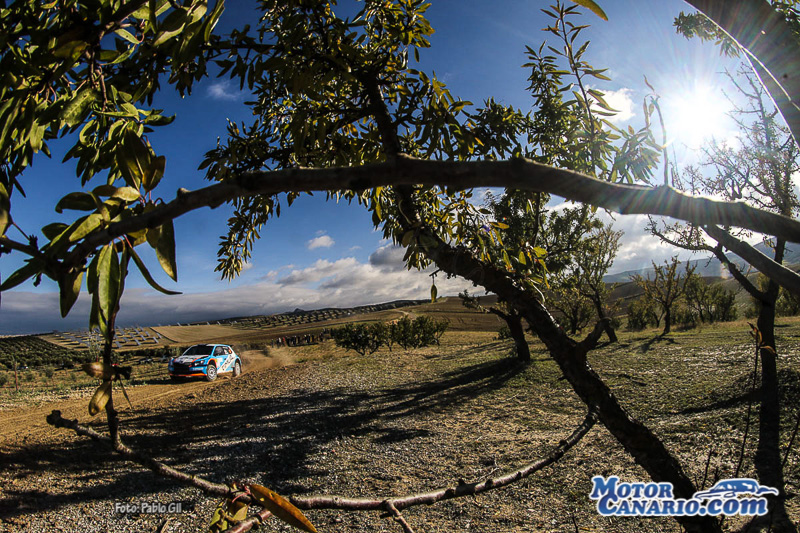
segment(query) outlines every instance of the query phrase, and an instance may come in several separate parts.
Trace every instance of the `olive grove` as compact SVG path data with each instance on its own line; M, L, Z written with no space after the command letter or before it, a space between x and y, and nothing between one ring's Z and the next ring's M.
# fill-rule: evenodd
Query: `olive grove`
M454 97L440 79L412 67L432 32L422 0L366 1L354 17L338 17L336 4L322 0L258 1L262 17L254 26L220 35L213 30L224 9L220 0L211 9L204 0L69 0L46 2L16 2L0 8L1 70L4 82L0 88L0 252L27 255L26 265L3 280L0 291L46 276L58 282L62 315L69 312L84 284L93 298L89 326L99 328L105 339L102 361L86 366L101 382L89 405L90 413L106 412L108 437L53 412L47 421L107 444L124 457L225 500L214 519L217 528L246 532L271 514L307 531L315 530L298 509L331 508L388 512L406 532L412 530L400 512L406 508L500 488L560 459L599 420L653 480L672 482L676 497L690 498L698 488L659 436L629 414L586 359L606 329L606 317L583 339L572 339L556 322L541 297L546 275L538 243L502 240L506 226L469 202L472 187L502 187L532 194L553 194L616 212L667 215L727 236L719 242L751 261L753 248L720 229L734 226L800 242L800 221L753 206L695 197L667 186L648 186L662 149L649 130L618 131L602 118L613 112L587 80L605 80L605 73L587 63L576 6L559 4L548 9L553 48L529 48L531 90L538 108L530 115L488 99L478 106ZM176 279L174 218L196 209L230 203L236 211L221 245L218 269L227 278L240 273L263 225L301 194L324 190L329 198L353 200L371 212L375 226L406 249L404 260L411 269L433 265L447 276L460 276L495 294L528 323L588 410L585 419L546 456L514 471L478 483L453 485L423 494L368 498L325 496L283 498L258 485L226 485L191 476L132 450L122 440L112 384L130 376L111 362L114 325L129 269L137 268L158 291L172 292L156 283L135 248L147 244L154 249L161 267ZM214 72L212 65L253 92L254 123L243 129L234 124L201 166L212 185L193 191L181 189L172 201L160 201L155 194L166 163L146 135L155 128L168 127L170 117L148 106L159 89L188 93L195 81ZM24 170L51 140L64 137L74 143L67 155L81 181L79 189L60 200L54 209L85 212L71 224L53 223L41 229L46 242L13 222L13 199L25 189ZM768 18L767 40L747 37L758 17L730 20L729 1L690 2L705 12L756 58L791 101L800 95L792 69L774 56L800 58L800 53L772 54L775 49L794 50L799 46L781 17L764 1L736 0ZM798 276L766 257L751 263L788 290L800 295ZM721 531L716 517L678 517L686 531ZM795 531L779 497L771 499L775 531ZM246 517L248 502L264 506L257 516ZM796 139L800 124L783 112Z

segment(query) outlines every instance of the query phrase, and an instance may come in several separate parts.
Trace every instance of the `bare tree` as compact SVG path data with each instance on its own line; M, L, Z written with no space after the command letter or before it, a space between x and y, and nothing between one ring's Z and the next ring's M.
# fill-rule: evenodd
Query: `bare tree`
M670 261L666 261L661 265L652 262L654 271L652 280L649 276L644 277L638 273L631 278L644 292L645 297L657 304L663 314L664 326L662 335L670 334L675 306L686 292L687 282L696 268L687 262L682 272L680 268L681 263L675 255Z
M736 107L732 114L740 131L740 145L733 147L716 140L704 148L701 166L687 168L681 176L674 172L675 186L693 193L714 195L730 201L744 201L787 217L796 215L800 206L791 179L800 169L800 152L788 129L779 122L779 116L753 74L743 70L737 79L730 75L745 103ZM762 394L759 445L755 459L761 482L783 491L784 482L778 443L780 419L780 406L778 394L777 354L774 331L777 302L781 284L772 277L763 287L748 278L744 270L725 253L726 248L739 254L750 232L711 225L705 226L657 223L651 219L650 229L664 241L689 250L711 252L758 304L757 326L767 348L761 350ZM772 252L771 264L782 264L787 240L777 238L772 240L765 240ZM784 513L781 500L777 516L780 522Z

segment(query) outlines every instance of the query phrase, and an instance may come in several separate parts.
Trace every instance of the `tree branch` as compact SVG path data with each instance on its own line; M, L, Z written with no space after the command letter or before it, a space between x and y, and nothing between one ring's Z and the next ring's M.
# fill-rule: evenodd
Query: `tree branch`
M800 275L786 267L772 260L749 244L734 237L721 228L715 225L703 226L704 231L715 240L736 254L790 292L800 297Z
M246 503L251 503L251 498L245 494L236 492L226 485L214 483L197 476L187 474L162 463L150 457L134 451L120 442L115 446L112 439L97 432L92 428L80 425L76 419L64 419L59 410L54 410L46 419L49 424L57 428L66 428L71 429L79 435L88 437L95 441L100 443L115 451L126 458L151 470L157 474L174 479L184 484L196 487L207 494L231 498L238 496L240 500Z
M414 533L414 531L411 527L406 521L400 512L390 501L386 501L385 506L393 518L402 528L405 533Z
M301 168L245 173L235 179L193 191L180 190L175 200L144 213L113 224L89 236L74 249L65 261L69 265L80 265L97 247L107 244L117 237L147 228L153 228L193 210L203 207L216 207L235 198L256 195L271 195L288 192L340 190L361 190L380 186L423 185L464 189L476 187L504 187L556 194L569 199L587 203L625 214L651 214L668 216L701 225L737 226L768 234L794 242L800 242L800 222L777 214L757 209L738 202L723 202L701 197L692 197L671 188L611 183L572 171L552 167L521 158L508 161L487 161L465 162L422 160L401 154L389 161L355 167L319 168Z
M290 498L291 502L300 509L388 510L387 502L398 510L418 505L428 505L440 501L462 497L500 488L518 481L556 462L581 440L595 424L598 418L597 409L591 408L583 420L567 438L563 440L546 456L521 468L503 475L477 483L460 483L455 486L424 493L388 498L365 499L361 498L349 498L333 495L326 495ZM214 483L197 476L186 474L154 459L132 450L123 444L113 447L111 439L88 427L80 425L77 421L63 418L60 411L54 410L47 418L47 422L55 427L72 429L79 435L88 437L114 450L129 460L148 468L157 474L197 488L207 494L229 498L237 497L240 502L251 503L252 499L246 494L235 491L226 485ZM247 531L269 516L269 511L258 512L258 518L252 517L239 523L230 531L243 532Z
M500 476L477 483L459 483L458 485L429 492L393 498L379 499L350 499L337 496L319 496L293 497L289 500L300 509L338 509L361 510L385 510L387 501L399 510L418 505L428 505L441 501L477 494L505 486L525 478L547 466L556 462L570 449L578 443L595 424L598 418L597 409L591 408L581 423L570 436L563 440L546 456L519 469Z

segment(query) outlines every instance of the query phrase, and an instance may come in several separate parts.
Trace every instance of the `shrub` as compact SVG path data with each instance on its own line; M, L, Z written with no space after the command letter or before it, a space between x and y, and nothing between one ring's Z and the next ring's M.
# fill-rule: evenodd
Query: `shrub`
M420 316L413 320L405 316L391 325L380 322L369 324L347 324L342 327L332 330L331 335L337 346L350 350L353 350L362 355L375 353L383 344L390 348L395 343L406 349L417 348L439 343L442 336L449 326L449 320L439 320L426 316Z
M498 334L497 339L499 340L503 340L512 338L510 328L506 325L502 325L498 331Z
M337 346L344 348L346 350L353 350L361 355L365 355L373 353L379 349L381 345L386 344L388 330L385 324L381 323L376 323L372 324L346 324L339 328L332 330L332 337Z
M392 342L396 343L405 349L418 348L434 344L438 345L443 334L449 326L449 322L445 319L441 320L437 320L427 316L422 315L412 320L405 316L390 326L390 337Z
M422 347L434 344L439 345L442 336L449 326L449 321L445 319L439 320L423 315L415 319L412 323L412 328L415 338L415 347Z
M412 320L407 316L403 316L402 318L394 323L390 327L390 336L391 342L396 343L406 350L414 347L414 338Z
M8 381L8 375L4 373L2 374L0 374L0 387L3 387Z
M652 302L648 299L644 297L640 297L632 302L628 308L627 327L631 330L640 330L645 328L650 325L657 325L657 316Z

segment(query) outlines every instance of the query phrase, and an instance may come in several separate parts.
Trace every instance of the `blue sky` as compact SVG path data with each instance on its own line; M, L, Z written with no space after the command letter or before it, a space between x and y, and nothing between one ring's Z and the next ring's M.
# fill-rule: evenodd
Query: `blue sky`
M137 272L130 274L118 323L152 325L330 306L347 306L429 296L431 279L426 272L409 272L401 265L402 251L389 246L372 227L370 216L362 207L326 202L321 194L301 198L265 228L245 271L234 282L222 281L215 272L217 245L231 211L229 206L193 212L175 221L179 283L173 283L160 269L152 253L144 252L145 260L160 283L185 294L169 297L151 290ZM672 21L681 10L691 11L690 5L677 1L602 0L609 22L588 13L583 20L593 26L583 34L592 41L587 59L597 67L608 67L612 81L596 87L608 92L611 103L622 110L618 124L637 126L641 121L641 100L648 91L642 82L645 75L662 96L670 130L682 137L675 140L678 156L686 163L697 157L683 143L697 144L705 129L693 120L723 102L720 71L736 63L720 57L713 45L689 41L675 34ZM433 0L427 15L436 31L431 40L432 48L422 52L422 69L434 70L456 96L478 103L489 97L528 111L532 102L526 90L525 44L535 48L549 35L540 30L549 21L540 11L549 2L525 1ZM167 91L155 103L177 117L174 123L149 137L157 152L167 156L166 172L158 193L170 200L179 186L194 189L208 185L197 168L203 156L225 132L226 119L249 122L251 116L244 103L248 96L226 80L210 79L199 83L191 96L181 99ZM46 278L37 289L28 282L1 296L0 334L77 329L87 325L89 300L84 293L66 320L59 317L57 286ZM66 146L52 144L53 158L39 157L22 178L29 198L14 197L14 220L29 233L59 218L52 210L59 198L80 186L72 166L60 164ZM647 267L652 259L666 258L676 252L643 234L644 217L616 217L615 227L627 233L613 272ZM227 29L253 19L249 1L230 1L220 24ZM440 294L454 294L470 284L461 280L447 280L437 279ZM22 257L0 256L0 272L5 277L22 265ZM730 124L715 124L716 135L724 136ZM699 109L690 104L706 97Z

